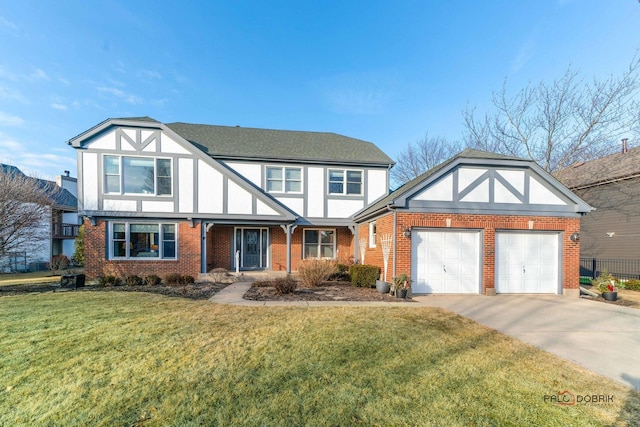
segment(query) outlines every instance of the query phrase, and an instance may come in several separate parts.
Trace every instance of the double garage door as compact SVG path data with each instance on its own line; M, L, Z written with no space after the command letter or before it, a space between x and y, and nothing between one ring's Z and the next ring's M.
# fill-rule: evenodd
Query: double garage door
M481 232L473 230L464 231L434 230L413 230L412 235L412 261L413 293L429 293L477 294L481 292L482 263L481 250ZM558 293L559 261L559 233L507 232L496 232L495 261L495 284L497 293Z

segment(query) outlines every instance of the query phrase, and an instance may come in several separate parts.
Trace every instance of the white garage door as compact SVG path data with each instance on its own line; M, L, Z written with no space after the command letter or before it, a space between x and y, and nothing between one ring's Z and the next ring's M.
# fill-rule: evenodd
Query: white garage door
M412 285L412 293L469 293L478 294L480 290L480 231L437 231L415 230L412 233L412 270L411 274L414 281Z
M555 233L526 233L496 232L496 293L558 293L559 285L559 235Z

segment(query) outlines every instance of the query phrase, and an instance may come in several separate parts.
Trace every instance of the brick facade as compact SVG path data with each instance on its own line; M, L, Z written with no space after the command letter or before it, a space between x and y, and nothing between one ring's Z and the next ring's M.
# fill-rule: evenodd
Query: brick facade
M200 271L201 260L200 255L200 224L196 224L192 228L188 222L178 222L178 260L143 259L137 260L107 260L107 253L107 222L103 220L97 220L93 227L87 219L84 223L85 233L85 274L90 280L105 275L112 275L122 277L128 275L137 275L142 277L153 274L163 277L171 273L177 273L196 277Z
M563 232L563 240L560 249L562 253L562 288L565 293L578 294L579 282L580 244L569 240L569 235L580 231L580 218L548 217L535 217L508 215L457 214L435 213L415 213L398 211L396 233L396 260L395 269L396 273L411 272L411 239L403 236L405 230L414 228L467 229L483 230L483 258L482 289L484 294L493 294L495 289L495 230L552 231ZM365 263L375 265L384 268L382 250L379 238L384 233L393 233L393 213L376 219L378 240L376 248L366 248ZM369 237L369 222L359 225L359 237ZM393 272L393 252L389 255L388 281ZM450 220L449 226L446 220Z

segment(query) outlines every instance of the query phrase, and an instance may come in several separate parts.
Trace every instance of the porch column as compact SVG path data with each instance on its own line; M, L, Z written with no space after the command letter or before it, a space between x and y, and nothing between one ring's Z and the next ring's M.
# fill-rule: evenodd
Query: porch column
M286 237L286 271L289 275L291 272L291 237L293 232L297 226L293 224L287 224L285 225L279 225L285 233Z

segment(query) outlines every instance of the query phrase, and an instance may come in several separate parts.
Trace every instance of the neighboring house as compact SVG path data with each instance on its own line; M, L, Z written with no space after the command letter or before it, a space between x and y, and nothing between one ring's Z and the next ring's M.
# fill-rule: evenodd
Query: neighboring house
M557 173L556 177L568 187L595 208L595 211L584 217L581 224L581 246L583 258L631 260L640 260L640 167L640 147L614 154L586 162L578 163ZM640 274L639 270L634 274Z
M68 143L77 149L79 177L79 214L85 218L85 272L89 278L109 274L164 275L170 273L194 275L218 267L243 270L262 269L294 272L303 258L319 257L347 261L357 253L353 215L387 193L392 160L371 143L330 133L287 131L177 123L165 124L145 117L107 120L71 139Z
M41 228L42 232L37 234L42 237L40 240L26 243L0 261L2 271L30 271L44 269L53 256L64 255L71 259L75 251L74 240L78 233L79 223L77 211L76 184L76 179L69 176L66 170L65 175L56 177L56 182L35 178L30 178L41 188L45 188L52 200L52 205L47 210L45 215L38 224L34 224L33 227ZM15 166L0 164L1 173L25 175Z
M579 295L580 217L591 210L590 206L533 162L518 158L466 149L456 156L404 185L355 215L354 219L358 224L359 236L367 238L365 263L379 265L384 272L384 241L389 242L388 279L403 273L409 273L413 279L412 289L414 293L458 293L462 294L537 293Z

